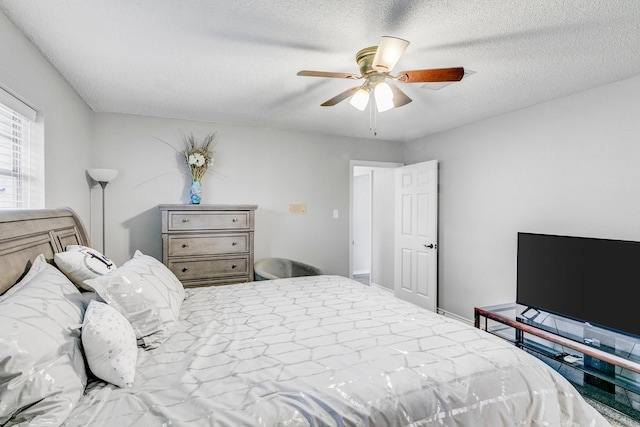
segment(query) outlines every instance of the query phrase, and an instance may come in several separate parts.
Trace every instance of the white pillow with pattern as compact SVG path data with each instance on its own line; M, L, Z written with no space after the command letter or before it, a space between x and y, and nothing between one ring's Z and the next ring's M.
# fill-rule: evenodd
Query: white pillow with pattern
M158 346L168 338L172 332L178 319L180 307L184 298L184 288L182 284L177 278L163 263L137 250L133 258L114 271L99 277L85 281L85 285L92 287L101 299L124 315L134 329L139 345L148 348L154 348Z
M87 362L91 371L96 377L120 387L130 387L134 381L138 350L135 333L129 322L120 312L106 304L92 299L85 314L81 334L84 351Z
M95 249L80 245L68 245L64 252L54 254L54 260L57 267L77 286L88 291L94 291L84 283L84 281L101 276L110 272L114 271L117 267L114 262Z

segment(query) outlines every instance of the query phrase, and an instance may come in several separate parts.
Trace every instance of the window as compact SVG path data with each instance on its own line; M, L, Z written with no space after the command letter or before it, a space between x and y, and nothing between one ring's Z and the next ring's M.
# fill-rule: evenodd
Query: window
M32 130L35 126L36 112L28 106L4 90L0 89L0 209L21 208L39 208L44 206L44 197L38 196L43 194L43 185L38 177L42 176L42 162L37 160L43 156L33 155L38 152L37 143L34 151L33 136Z

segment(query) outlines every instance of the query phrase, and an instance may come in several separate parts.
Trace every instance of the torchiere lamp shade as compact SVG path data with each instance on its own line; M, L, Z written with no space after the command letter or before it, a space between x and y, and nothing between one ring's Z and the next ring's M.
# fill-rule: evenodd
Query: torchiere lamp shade
M112 169L98 168L94 168L87 171L92 179L100 183L106 183L110 182L115 179L118 174L118 170Z

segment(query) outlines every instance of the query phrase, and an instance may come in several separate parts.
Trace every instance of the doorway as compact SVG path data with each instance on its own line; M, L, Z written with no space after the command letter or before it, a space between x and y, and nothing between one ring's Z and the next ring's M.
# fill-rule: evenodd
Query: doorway
M351 161L350 188L350 250L349 264L351 277L364 283L381 286L393 292L396 296L433 311L437 311L437 187L437 160L405 166L398 163Z
M355 166L353 173L353 209L352 214L354 219L353 224L353 237L352 241L353 253L353 263L352 274L354 279L365 284L371 284L371 236L372 232L371 227L371 207L372 179L373 169L369 167Z
M402 163L363 161L351 161L350 186L350 250L349 269L351 277L361 282L380 286L392 291L394 290L394 200L395 170Z

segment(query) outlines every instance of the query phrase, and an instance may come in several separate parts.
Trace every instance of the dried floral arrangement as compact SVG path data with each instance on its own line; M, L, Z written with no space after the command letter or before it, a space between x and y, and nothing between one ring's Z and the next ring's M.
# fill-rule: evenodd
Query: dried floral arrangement
M181 153L185 160L190 170L193 181L200 182L207 171L214 163L213 148L216 143L216 133L214 132L205 136L200 143L192 134L187 135L184 139L185 148Z

